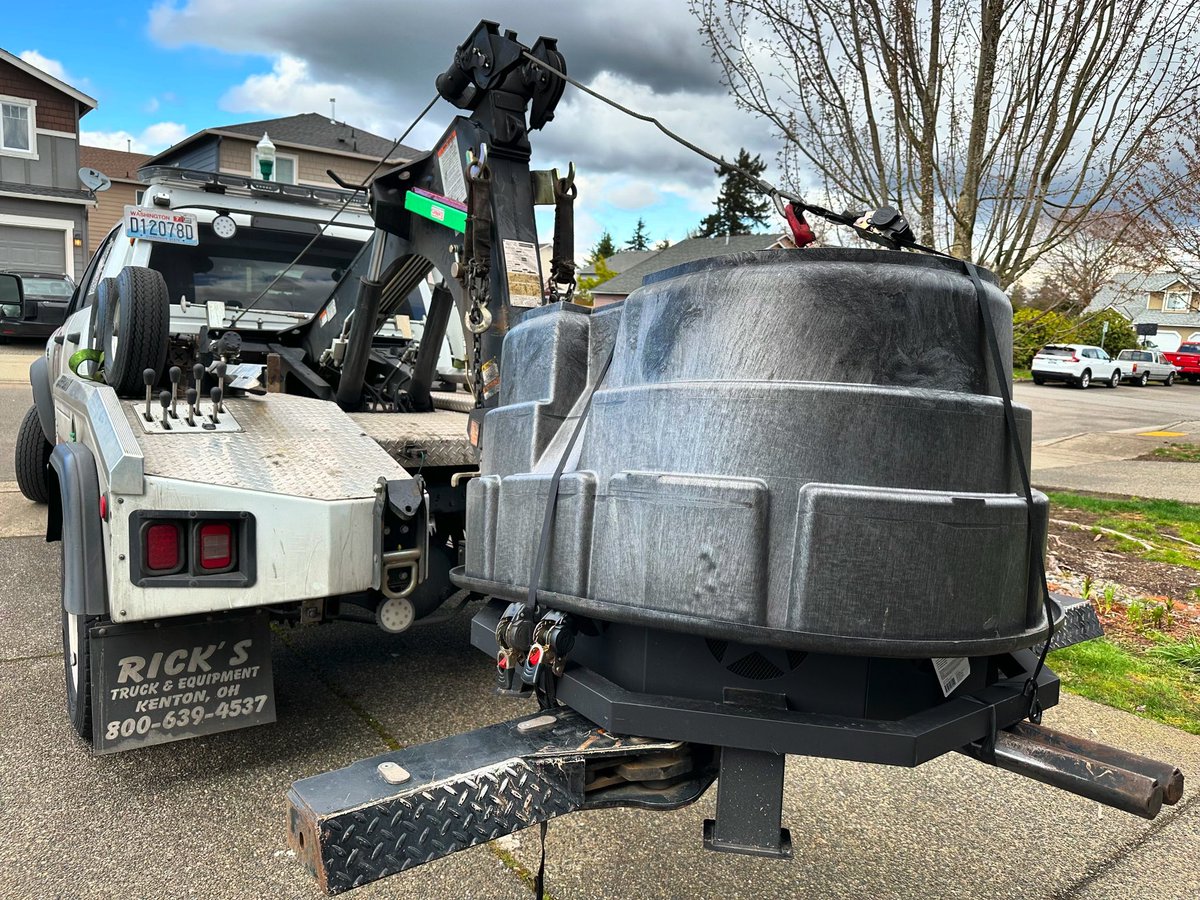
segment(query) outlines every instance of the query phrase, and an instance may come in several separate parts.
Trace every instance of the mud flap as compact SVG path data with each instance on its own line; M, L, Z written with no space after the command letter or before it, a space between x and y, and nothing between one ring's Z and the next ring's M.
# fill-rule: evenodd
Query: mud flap
M276 721L269 623L265 612L210 620L203 618L159 626L153 623L122 625L105 624L93 626L89 632L93 707L93 745L95 754L107 754Z

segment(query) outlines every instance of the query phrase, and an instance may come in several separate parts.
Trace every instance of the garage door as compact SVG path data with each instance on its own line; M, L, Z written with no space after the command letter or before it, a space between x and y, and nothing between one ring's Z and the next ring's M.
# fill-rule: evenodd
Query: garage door
M1170 352L1176 351L1182 342L1182 337L1178 332L1160 329L1157 334L1148 339L1154 346L1163 351Z
M64 235L63 230L7 225L0 225L0 269L24 270L57 274L66 274Z

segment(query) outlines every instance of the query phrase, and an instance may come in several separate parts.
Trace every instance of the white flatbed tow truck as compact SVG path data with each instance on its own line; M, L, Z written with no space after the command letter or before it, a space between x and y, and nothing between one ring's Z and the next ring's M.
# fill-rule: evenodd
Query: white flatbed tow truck
M465 440L467 394L442 391L438 402L456 408L417 412L346 412L321 390L320 364L301 346L305 327L336 326L338 290L354 286L353 268L369 244L373 224L360 206L344 209L346 193L302 188L285 197L277 185L253 181L152 171L144 206L127 208L124 221L103 242L72 299L66 319L30 370L35 401L22 424L17 447L17 478L26 497L48 503L47 538L62 541L63 652L68 715L77 733L102 754L275 720L269 630L271 620L313 623L338 618L374 622L389 632L403 631L455 592L445 578L456 552L455 504L443 496L453 472L474 469L475 451ZM378 330L379 353L402 357L419 347L421 321L391 317ZM432 514L428 484L440 496L438 515Z

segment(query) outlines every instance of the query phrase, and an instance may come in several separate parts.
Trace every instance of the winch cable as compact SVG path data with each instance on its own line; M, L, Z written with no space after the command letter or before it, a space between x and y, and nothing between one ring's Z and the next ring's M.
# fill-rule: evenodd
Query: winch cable
M1004 410L1006 431L1013 455L1016 460L1027 508L1027 554L1035 563L1047 624L1046 639L1033 672L1025 684L1024 691L1030 699L1027 716L1035 725L1040 723L1042 716L1038 680L1044 667L1054 634L1054 606L1048 587L1043 554L1034 542L1037 517L1030 476L1016 423L1015 411L1011 395L1010 377L1004 366L994 322L987 307L985 288L976 268L970 261L964 261L963 265L974 287L993 370L999 388Z
M348 206L360 190L365 190L373 178L416 126L440 99L439 95L435 95L377 162L361 183L364 187L349 192L341 205L327 221L323 222L319 230L305 246L250 303L243 307L231 321L228 327L232 328L247 313L272 290L287 273L297 265L300 261L325 233L328 228Z
M723 171L740 174L773 199L784 198L802 211L808 211L833 223L849 227L865 239L899 249L910 249L963 263L975 289L987 342L1005 413L1005 427L1018 467L1027 508L1027 553L1036 566L1047 623L1047 635L1034 670L1023 689L1030 699L1027 715L1035 723L1040 722L1042 713L1038 684L1054 635L1054 605L1049 593L1043 556L1034 545L1036 511L1030 478L1018 432L1008 375L1004 368L994 324L987 308L983 285L973 264L912 240L901 240L877 234L857 225L857 217L852 214L840 214L808 202L795 193L779 188L770 182L704 149L673 131L655 117L635 111L572 77L551 64L525 51L524 58L596 99L631 117L651 124L670 139L715 164ZM551 480L550 490L526 605L531 615L536 607L538 590L548 551L560 478L590 408L590 395ZM595 391L607 370L607 363L591 390Z
M781 188L747 170L736 165L688 140L663 124L659 119L632 109L575 79L551 64L524 51L523 56L532 63L600 101L635 119L651 124L667 137L718 166L722 171L741 175L759 188L762 193L773 198L785 198L802 211L810 212L833 223L850 228L864 239L896 249L909 249L947 258L955 258L946 253L910 240L900 240L875 233L856 224L857 215L836 212L806 201L796 193Z

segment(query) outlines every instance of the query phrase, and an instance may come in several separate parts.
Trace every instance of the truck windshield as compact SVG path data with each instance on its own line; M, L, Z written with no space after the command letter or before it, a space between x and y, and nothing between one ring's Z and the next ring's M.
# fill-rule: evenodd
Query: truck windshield
M1177 353L1200 354L1200 344L1188 343L1184 343L1179 346Z
M256 309L315 314L328 298L362 247L362 242L323 235L296 265L288 266L312 238L312 233L295 233L240 226L235 237L227 240L215 236L210 226L199 225L199 245L194 247L168 244L154 244L149 265L163 274L173 304L185 296L190 303L204 304L211 300L222 301L231 312L251 304L285 267L287 272L256 305Z

